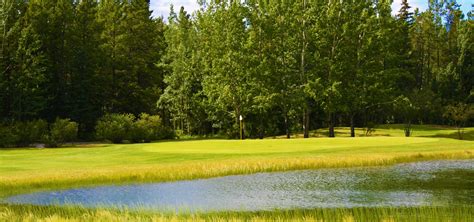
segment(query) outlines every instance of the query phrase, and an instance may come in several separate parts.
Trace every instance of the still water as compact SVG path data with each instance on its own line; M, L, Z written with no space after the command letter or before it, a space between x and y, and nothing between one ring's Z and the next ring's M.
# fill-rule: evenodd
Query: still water
M474 205L474 160L456 160L454 161L433 161L402 164L386 167L370 167L331 169L310 170L270 173L262 173L178 182L124 185L64 190L52 192L43 192L14 196L7 198L2 202L43 205L64 204L75 204L87 207L99 207L135 208L161 210L219 211L228 210L261 210L307 208L360 207L385 206L452 206L464 204Z

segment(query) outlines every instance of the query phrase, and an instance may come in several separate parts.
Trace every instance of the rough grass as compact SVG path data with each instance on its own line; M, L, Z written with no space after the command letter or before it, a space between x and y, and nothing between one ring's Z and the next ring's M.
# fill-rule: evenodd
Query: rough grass
M88 209L80 207L51 207L20 205L0 205L0 221L47 221L51 222L56 221L343 221L347 222L358 221L405 221L409 222L418 221L474 221L474 206L442 207L412 207L390 208L338 208L334 209L286 210L247 212L188 213L184 212L179 214L171 213L153 213L145 211L130 211L124 210L120 211L107 209Z
M132 144L112 145L108 144L80 146L56 149L18 149L0 150L0 198L16 194L47 190L117 183L153 182L183 180L249 173L321 168L386 165L423 160L442 159L459 159L474 158L474 141L465 141L443 138L428 138L438 134L437 130L426 129L422 137L395 137L399 134L374 137L344 138L322 138L285 140L279 139L251 140L242 141L234 140L202 140L174 141L145 144ZM0 220L52 220L72 219L86 222L90 219L107 221L112 220L181 220L182 216L138 213L128 213L105 210L89 210L77 208L18 206L0 205ZM416 214L444 218L454 215L447 213L457 209L433 208L419 208L395 209L378 208L372 209L311 210L307 211L298 210L281 212L243 213L231 214L191 215L186 219L212 220L214 216L216 220L259 219L286 219L293 217L319 220L337 211L337 218L351 218L356 220L371 215L409 215ZM472 216L472 206L467 206L460 214ZM375 132L388 132L394 129L379 129ZM80 215L70 211L86 212ZM387 216L388 222L393 216ZM440 214L449 215L444 217Z

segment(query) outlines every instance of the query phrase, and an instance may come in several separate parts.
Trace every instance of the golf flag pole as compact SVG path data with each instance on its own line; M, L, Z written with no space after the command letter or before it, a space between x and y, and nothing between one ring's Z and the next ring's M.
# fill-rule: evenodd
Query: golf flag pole
M242 115L239 116L240 124L240 139L243 140L243 122L242 124L243 119Z

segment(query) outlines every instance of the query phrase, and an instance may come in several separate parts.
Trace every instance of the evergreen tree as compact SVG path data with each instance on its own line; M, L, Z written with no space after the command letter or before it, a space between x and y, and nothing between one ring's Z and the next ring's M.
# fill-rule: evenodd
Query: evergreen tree
M117 0L103 0L99 2L98 15L98 22L103 28L100 34L101 42L100 47L104 54L103 62L100 68L100 77L105 84L102 87L104 91L104 112L120 112L119 99L119 77L122 73L124 59L122 54L125 49L121 40L125 32L122 27L123 14L122 12L123 4Z
M410 25L412 23L412 19L413 13L411 12L410 11L411 6L409 5L408 0L402 0L401 5L401 7L397 15L400 20L404 21L408 24Z
M72 39L74 43L71 47L72 53L70 85L68 88L69 93L68 108L68 117L77 122L81 123L80 128L80 133L90 132L94 129L95 123L101 114L101 110L104 99L102 95L104 92L101 90L103 83L98 75L98 71L101 66L101 61L105 56L100 49L100 34L102 30L102 26L98 23L97 19L98 1L94 0L82 0L76 5L74 20L72 23L73 28Z

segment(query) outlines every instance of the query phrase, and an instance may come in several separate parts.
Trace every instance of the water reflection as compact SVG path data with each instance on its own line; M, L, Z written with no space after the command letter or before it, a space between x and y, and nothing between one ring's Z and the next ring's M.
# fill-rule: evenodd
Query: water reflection
M79 204L87 207L104 206L135 208L144 208L166 210L183 209L207 211L230 210L261 210L303 208L360 207L383 206L436 206L466 204L474 204L474 160L460 160L456 161L434 161L403 164L387 167L376 167L310 170L273 173L264 173L188 181L164 183L97 187L93 188L76 189L54 192L45 192L14 196L4 200L9 203L36 204L40 205L63 204Z

